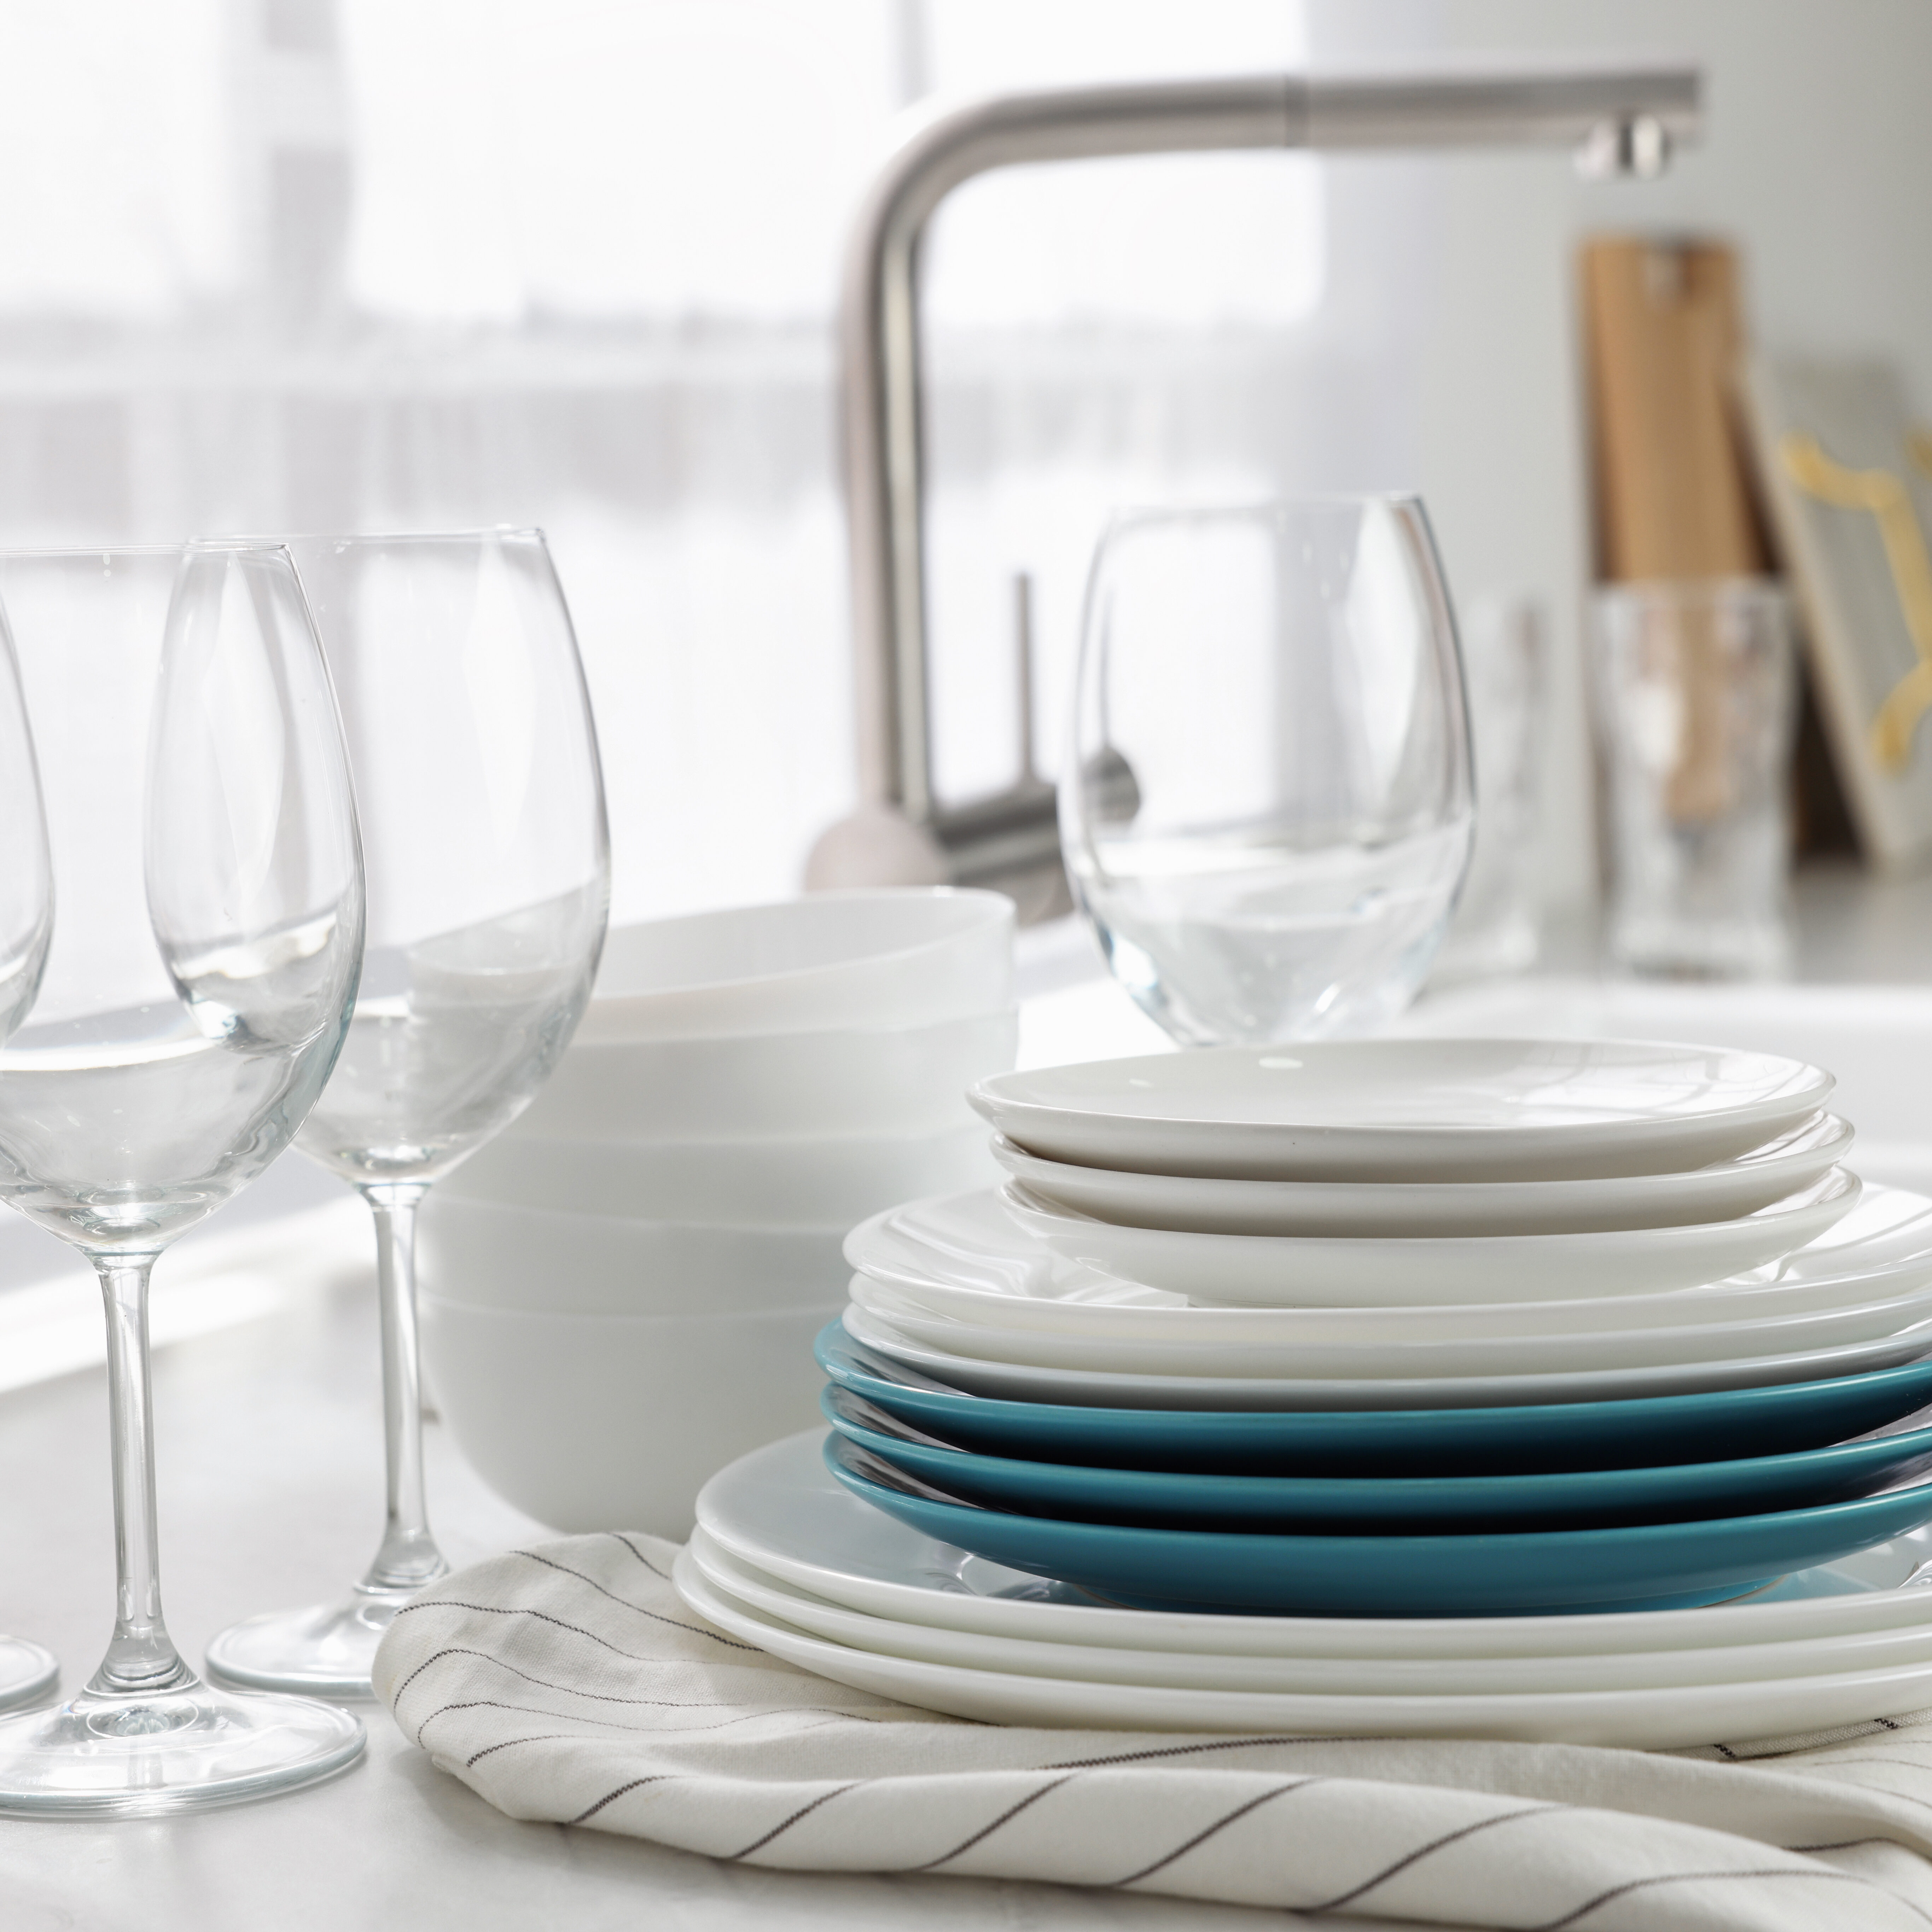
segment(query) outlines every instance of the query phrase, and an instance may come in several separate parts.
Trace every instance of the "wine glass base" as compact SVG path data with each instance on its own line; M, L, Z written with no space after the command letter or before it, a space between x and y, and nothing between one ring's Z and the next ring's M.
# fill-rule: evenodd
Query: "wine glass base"
M0 1718L0 1816L152 1816L253 1800L314 1784L348 1768L364 1749L364 1727L353 1714L332 1706L290 1696L234 1696L192 1680L185 1688L155 1696L117 1696L84 1691L56 1708Z
M229 1627L212 1641L206 1656L206 1670L213 1679L239 1688L346 1699L373 1699L371 1672L376 1651L399 1609L416 1593L413 1589L379 1590L358 1586L333 1603L260 1615Z
M8 1635L0 1635L0 1712L11 1712L40 1702L56 1688L59 1674L58 1661L52 1653L38 1644Z

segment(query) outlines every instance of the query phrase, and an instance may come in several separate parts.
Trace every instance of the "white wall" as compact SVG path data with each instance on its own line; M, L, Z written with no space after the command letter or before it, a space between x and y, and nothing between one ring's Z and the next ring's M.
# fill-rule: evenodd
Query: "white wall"
M1556 626L1558 719L1552 740L1544 872L1552 900L1580 901L1590 893L1587 752L1579 692L1579 622L1589 568L1572 274L1576 238L1596 230L1689 230L1730 236L1742 247L1753 338L1772 350L1887 356L1904 367L1921 410L1932 411L1932 123L1924 104L1932 70L1932 8L1921 0L1313 0L1311 39L1318 63L1425 50L1652 52L1699 58L1708 71L1708 136L1659 183L1589 184L1550 158L1481 158L1418 164L1433 217L1434 292L1417 382L1417 463L1459 598L1508 588L1533 589L1547 601Z

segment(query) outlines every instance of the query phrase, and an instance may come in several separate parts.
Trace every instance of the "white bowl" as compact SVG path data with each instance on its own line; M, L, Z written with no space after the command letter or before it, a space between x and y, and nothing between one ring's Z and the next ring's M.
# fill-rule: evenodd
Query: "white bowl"
M646 1220L694 1221L717 1226L811 1228L841 1232L884 1209L914 1198L986 1186L1000 1178L977 1121L934 1135L650 1143L550 1140L506 1134L486 1146L436 1186L435 1198L520 1204L549 1210Z
M932 1134L970 1121L964 1093L975 1082L1012 1066L1017 1042L1017 1014L1010 1008L996 1013L893 1030L823 1030L777 1035L622 1044L572 1042L544 1088L511 1130L517 1139L648 1142L770 1138L796 1135Z
M611 931L606 942L593 998L575 1036L579 1041L635 1042L859 1028L902 1028L984 1012L1012 1004L1013 904L1003 895L980 890L943 889L827 892L780 903L695 914Z
M814 1335L838 1313L838 1303L715 1316L646 1316L542 1315L467 1308L430 1297L422 1304L425 1366L445 1421L479 1475L507 1502L561 1532L636 1529L680 1540L691 1532L697 1491L716 1469L770 1438L814 1424L822 1376L811 1352Z
M763 1312L820 1299L840 1304L850 1271L842 1260L841 1232L822 1229L730 1227L653 1221L469 1200L433 1190L421 1214L419 1268L424 1292L446 1303L506 1311L590 1315L662 1315Z

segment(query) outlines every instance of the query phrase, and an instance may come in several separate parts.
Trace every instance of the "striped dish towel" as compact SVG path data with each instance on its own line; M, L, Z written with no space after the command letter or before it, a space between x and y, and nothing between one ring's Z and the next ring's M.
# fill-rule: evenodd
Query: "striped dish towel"
M375 1684L404 1732L447 1771L509 1816L631 1834L729 1862L807 1870L938 1874L1041 1881L1437 1925L1594 1932L1932 1928L1932 1712L1814 1738L1669 1754L1504 1742L1210 1736L996 1727L936 1716L808 1674L712 1627L686 1606L669 1580L676 1546L639 1533L583 1535L499 1556L444 1580L399 1614L376 1658Z

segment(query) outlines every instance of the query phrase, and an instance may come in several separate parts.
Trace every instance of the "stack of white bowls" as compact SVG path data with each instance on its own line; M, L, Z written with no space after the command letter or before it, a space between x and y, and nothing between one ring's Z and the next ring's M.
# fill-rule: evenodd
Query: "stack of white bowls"
M560 1529L625 1526L682 1536L700 1483L722 1462L813 1416L818 1384L810 1340L844 1302L843 1236L855 1222L907 1198L982 1184L994 1174L965 1090L1013 1064L1012 906L996 893L920 891L842 893L658 922L612 932L590 1010L549 1083L512 1126L434 1189L423 1211L422 1268L425 1366L441 1413L481 1474L508 1501Z

